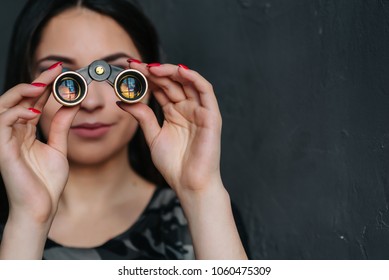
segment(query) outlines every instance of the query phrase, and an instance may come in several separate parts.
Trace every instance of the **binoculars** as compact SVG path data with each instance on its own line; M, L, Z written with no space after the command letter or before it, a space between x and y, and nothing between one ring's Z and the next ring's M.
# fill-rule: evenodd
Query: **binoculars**
M131 69L123 69L119 67L111 65L102 60L96 60L88 66L75 71L66 71L60 74L55 80L53 84L53 95L58 102L65 106L74 106L82 102L86 98L88 86L92 81L107 81L113 88L118 98L127 103L133 103L138 102L146 95L148 87L147 79L145 77L141 72Z

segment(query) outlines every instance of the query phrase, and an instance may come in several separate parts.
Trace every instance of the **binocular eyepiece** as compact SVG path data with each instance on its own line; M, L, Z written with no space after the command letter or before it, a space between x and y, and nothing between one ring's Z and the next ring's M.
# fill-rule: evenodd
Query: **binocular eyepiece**
M133 103L138 102L146 95L148 87L147 79L145 77L141 72L131 69L123 69L109 64L102 60L96 60L87 67L74 71L66 71L60 74L55 80L53 84L53 93L56 100L63 105L68 106L74 106L82 102L86 98L88 86L92 81L107 81L114 89L115 93L119 99L127 103Z

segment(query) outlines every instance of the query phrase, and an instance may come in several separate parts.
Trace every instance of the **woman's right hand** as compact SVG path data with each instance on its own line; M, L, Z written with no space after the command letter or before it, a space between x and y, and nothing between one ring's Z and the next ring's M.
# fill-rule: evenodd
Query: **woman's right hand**
M58 202L67 180L69 168L67 158L67 138L70 125L78 110L78 106L70 108L62 107L53 119L46 144L36 139L36 131L41 112L51 92L50 85L61 72L62 68L59 63L55 68L44 71L32 84L20 84L12 88L0 96L0 169L7 193L10 207L9 217L7 223L41 225L49 228L58 206Z

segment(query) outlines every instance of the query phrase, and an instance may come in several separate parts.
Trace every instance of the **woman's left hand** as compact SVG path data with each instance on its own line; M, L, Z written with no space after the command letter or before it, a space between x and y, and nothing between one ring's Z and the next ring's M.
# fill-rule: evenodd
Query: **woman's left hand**
M229 196L223 185L220 173L221 117L216 98L211 84L199 74L182 65L160 64L144 64L132 62L130 66L144 73L150 83L152 92L162 107L165 119L162 128L158 123L154 113L144 102L131 105L120 103L121 107L133 115L139 122L151 151L153 162L169 184L177 194L188 220L196 258L201 259L246 259L247 257L241 242L233 217Z
M162 127L158 124L155 114L146 104L140 103L129 105L120 102L120 107L132 114L138 121L145 135L146 140L150 148L152 158L155 165L164 177L168 184L179 194L183 191L197 191L214 186L221 186L220 167L220 146L222 121L216 98L211 84L199 74L183 65L161 64L143 64L132 62L130 68L139 70L147 77L152 92L162 108L165 119Z

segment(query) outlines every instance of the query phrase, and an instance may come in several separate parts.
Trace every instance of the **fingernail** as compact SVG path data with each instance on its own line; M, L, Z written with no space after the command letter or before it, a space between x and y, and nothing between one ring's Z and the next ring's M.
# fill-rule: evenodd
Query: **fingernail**
M64 64L62 62L58 62L54 64L49 67L48 70L51 70L57 67L59 67L57 66Z
M36 87L46 87L47 85L48 84L38 82L34 82L30 84Z
M42 114L40 113L42 112L34 108L29 108L27 109L34 113L38 114Z
M126 61L130 63L133 62L139 64L143 63L139 60L132 58L131 58Z
M117 101L116 104L121 110L126 111L120 106L124 103L122 101Z
M160 63L156 62L155 63L151 63L146 66L150 68L151 67L156 67L162 65Z
M188 70L190 68L186 66L187 65L182 64L178 64L178 66L184 69Z

